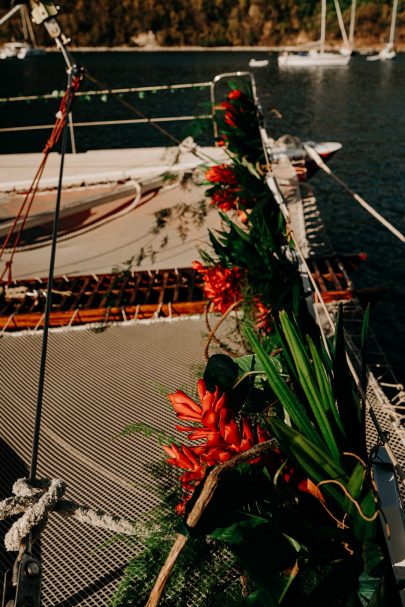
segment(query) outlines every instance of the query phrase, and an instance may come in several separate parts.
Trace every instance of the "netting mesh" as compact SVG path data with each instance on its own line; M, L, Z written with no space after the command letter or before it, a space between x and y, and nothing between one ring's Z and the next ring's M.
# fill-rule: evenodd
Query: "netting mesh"
M38 476L62 478L68 485L67 498L141 522L151 516L160 501L159 480L150 470L163 460L163 451L154 438L143 432L127 436L118 435L130 423L146 424L158 430L180 438L175 429L175 416L164 393L180 389L194 395L197 377L204 364L202 344L208 332L204 317L190 317L167 321L143 321L107 327L50 332L39 460ZM143 550L144 542L141 534L132 542L112 542L110 533L52 515L38 547L43 564L43 605L55 607L106 605L111 599L128 561ZM27 475L32 435L42 335L26 333L2 338L0 345L2 406L0 432L0 499L10 496L14 480ZM0 548L0 566L2 573L10 566L15 555L5 554L2 542ZM230 319L218 332L221 337L235 333ZM195 587L197 573L193 571L186 583L197 598ZM188 599L184 604L204 604L203 598ZM3 522L0 526L2 538L8 525Z

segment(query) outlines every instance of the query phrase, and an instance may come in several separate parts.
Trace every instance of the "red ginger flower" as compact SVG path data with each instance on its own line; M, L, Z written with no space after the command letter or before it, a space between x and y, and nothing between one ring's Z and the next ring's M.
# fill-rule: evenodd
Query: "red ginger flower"
M167 462L186 471L181 477L181 481L184 497L183 501L179 504L176 511L183 515L186 501L190 499L195 488L205 476L206 468L225 462L238 453L248 450L254 445L268 439L266 432L259 426L254 430L248 418L243 418L238 422L233 411L226 406L226 395L219 393L218 386L213 393L207 389L204 381L200 379L197 384L197 388L200 404L196 402L181 391L167 395L179 419L201 423L200 427L191 427L175 426L179 430L188 433L190 440L206 441L196 446L188 447L184 445L178 447L174 444L170 447L165 446L164 450L170 456ZM259 461L258 457L252 463Z
M238 186L238 181L234 171L231 166L225 164L212 166L208 169L205 174L205 178L210 182L233 187Z
M270 314L271 310L261 301L259 297L255 297L253 301L255 306L255 310L256 322L255 326L257 330L261 330L265 333L269 333L272 328L272 322Z
M243 95L243 94L240 90L236 89L233 89L227 96L227 98L230 100L235 100L240 99Z
M240 269L236 267L230 268L225 268L219 264L212 267L206 267L198 261L194 261L192 267L202 275L204 283L204 295L214 303L214 310L223 313L234 303L240 299L241 295L240 282L242 278L242 273Z
M210 204L214 205L226 212L232 210L237 209L238 195L238 190L226 189L219 188L212 194L212 198Z

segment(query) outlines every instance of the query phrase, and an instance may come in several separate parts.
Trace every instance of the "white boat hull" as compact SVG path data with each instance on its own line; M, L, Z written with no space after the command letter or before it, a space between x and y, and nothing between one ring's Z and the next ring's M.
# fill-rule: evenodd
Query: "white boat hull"
M304 67L337 66L344 66L348 64L350 60L350 56L334 53L327 52L323 53L319 52L311 52L307 54L286 53L278 56L278 65L281 67Z
M251 59L249 62L249 67L264 67L268 66L269 62L269 60L259 60Z
M383 49L381 52L376 55L374 55L367 57L367 61L378 61L378 60L382 61L391 60L396 56L396 51L392 50Z

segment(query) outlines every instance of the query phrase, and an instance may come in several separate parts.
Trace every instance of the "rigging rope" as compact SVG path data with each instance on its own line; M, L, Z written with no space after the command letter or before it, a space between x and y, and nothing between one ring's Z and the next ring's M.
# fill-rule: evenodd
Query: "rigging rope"
M53 286L53 282L60 209L64 164L67 142L68 120L67 120L71 107L75 90L79 86L82 75L82 71L77 66L73 66L68 72L67 96L66 96L62 114L58 123L55 127L57 139L62 133L61 157L53 227L49 268L47 294L46 301L40 366L36 408L30 475L29 479L31 483L35 482L38 457L40 430L46 363L49 322L51 307L51 298ZM47 142L46 150L52 149L53 139Z
M0 260L1 260L11 239L16 231L13 245L9 259L6 261L4 269L0 277L0 284L7 273L7 283L9 284L12 279L12 265L14 257L39 186L40 181L44 171L49 154L58 142L65 127L72 102L75 93L79 87L81 79L81 75L74 75L69 86L67 88L60 104L59 110L56 115L56 120L54 128L43 150L43 158L33 180L31 185L24 198L2 245L0 252ZM17 229L20 218L21 222Z
M326 165L319 154L318 154L314 148L308 145L304 144L304 147L309 156L314 160L318 167L334 179L340 185L372 216L387 229L397 237L401 242L405 243L405 235L403 234L381 215L359 195L355 192L340 178Z

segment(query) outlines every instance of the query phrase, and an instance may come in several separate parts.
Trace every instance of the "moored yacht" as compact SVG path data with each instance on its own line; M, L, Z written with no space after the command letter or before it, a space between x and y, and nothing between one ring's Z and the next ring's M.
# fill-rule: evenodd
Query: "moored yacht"
M310 67L329 66L333 67L340 66L344 66L348 64L350 60L351 50L347 42L345 32L344 37L345 45L340 53L328 52L325 51L326 19L326 0L322 0L321 9L321 35L319 43L319 48L313 48L309 50L303 50L292 52L286 51L279 55L277 64L281 67ZM340 10L338 2L335 7ZM344 30L343 28L342 35Z

